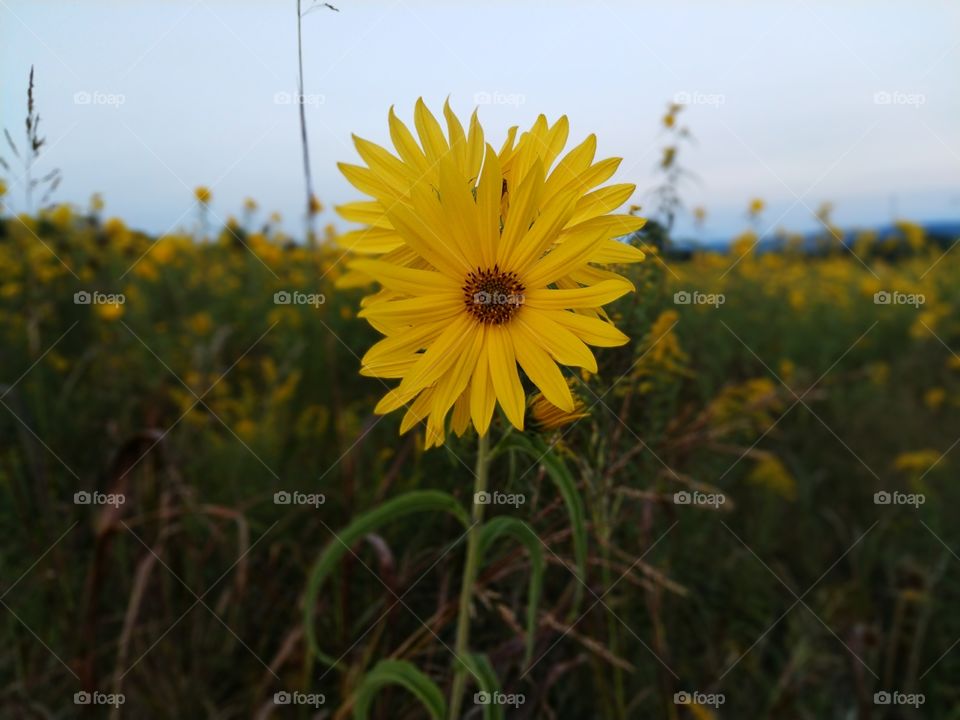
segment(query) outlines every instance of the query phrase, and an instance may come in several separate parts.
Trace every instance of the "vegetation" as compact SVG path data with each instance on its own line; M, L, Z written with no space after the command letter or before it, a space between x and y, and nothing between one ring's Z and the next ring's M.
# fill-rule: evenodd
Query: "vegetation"
M389 718L441 716L456 667L452 658L476 440L473 431L425 453L421 426L399 437L400 416L372 413L385 384L356 372L376 333L355 317L363 291L334 287L344 269L332 227L315 249L293 243L249 202L241 217L210 237L144 235L103 214L98 200L86 211L63 206L0 220L0 487L3 636L1 706L6 717L73 717L90 708L72 703L76 691L124 694L120 714L135 717L363 716ZM493 422L489 488L515 500L489 506L474 598L465 717L885 717L874 692L924 693L923 717L957 717L960 622L952 611L960 592L953 449L960 421L960 255L927 243L920 228L903 223L900 236L881 245L866 235L849 250L825 237L821 253L754 253L755 235L745 234L725 253L701 253L681 262L658 254L622 270L638 287L611 310L632 344L598 353L599 372L569 375L585 416L517 434L499 415ZM681 692L724 698L719 708L675 703ZM516 705L475 705L473 692L501 692ZM206 232L209 191L198 202L198 226ZM275 707L275 693L301 693L288 709Z

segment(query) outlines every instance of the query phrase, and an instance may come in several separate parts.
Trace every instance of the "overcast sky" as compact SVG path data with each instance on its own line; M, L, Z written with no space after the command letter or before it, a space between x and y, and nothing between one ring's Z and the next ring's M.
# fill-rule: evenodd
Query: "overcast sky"
M709 209L705 237L722 237L743 228L748 198L761 195L769 203L762 228L811 229L811 212L824 200L833 200L840 225L887 223L893 212L919 220L958 219L960 207L960 95L958 91L960 6L945 0L889 2L706 2L454 2L339 0L339 14L319 9L304 18L307 114L318 195L329 205L356 196L335 168L336 160L356 160L349 133L387 143L387 107L412 120L413 103L420 94L438 112L448 94L457 113L466 118L478 101L487 135L497 147L508 125L528 126L539 113L569 115L574 140L596 131L601 155L625 158L617 178L639 185L634 201L645 205L665 136L658 123L667 103L681 93L693 102L682 115L697 141L681 153L681 163L697 176L684 189L685 202ZM295 0L99 0L0 0L0 122L21 138L28 67L36 65L38 102L49 144L38 169L61 168L65 178L57 198L83 204L94 190L105 194L108 213L122 216L136 226L158 232L192 222L192 187L212 185L216 215L237 214L246 195L284 214L289 231L299 227L302 187L296 105L282 102L296 87ZM22 195L22 185L11 189L14 208Z

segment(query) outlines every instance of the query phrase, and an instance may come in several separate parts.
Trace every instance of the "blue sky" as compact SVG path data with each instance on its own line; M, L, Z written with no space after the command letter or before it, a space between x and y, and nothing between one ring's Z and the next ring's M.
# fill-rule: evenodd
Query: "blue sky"
M889 221L892 212L915 219L956 219L960 213L960 96L955 90L960 50L957 34L960 7L946 2L613 2L382 2L341 0L339 14L317 9L304 19L307 112L317 192L328 206L357 195L336 171L336 160L356 160L349 133L386 143L388 106L408 120L420 94L438 113L445 97L463 118L486 96L497 101L479 107L487 133L497 146L508 125L528 126L539 113L570 116L573 140L596 131L601 155L624 157L617 179L637 183L636 203L648 204L660 149L667 140L658 122L668 101L683 92L694 101L681 116L697 140L682 152L681 163L697 176L684 187L686 203L708 208L705 237L721 237L744 228L748 198L761 195L769 203L761 228L813 229L812 212L823 200L833 201L841 225L871 225ZM244 196L284 214L290 232L298 228L303 193L296 106L281 101L296 85L295 1L287 0L44 1L0 0L0 122L21 137L28 66L36 65L39 105L49 145L37 169L61 168L65 177L57 198L83 204L94 190L106 196L107 211L155 233L193 222L191 187L210 184L218 217L239 213ZM10 198L15 208L23 187L13 187ZM690 222L682 218L677 230L689 233Z

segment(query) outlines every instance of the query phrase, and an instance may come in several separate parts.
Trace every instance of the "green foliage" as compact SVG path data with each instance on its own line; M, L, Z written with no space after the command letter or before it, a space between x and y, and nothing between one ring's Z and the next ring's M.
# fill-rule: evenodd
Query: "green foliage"
M413 694L421 704L432 720L444 720L446 713L446 703L442 693L436 684L409 662L394 660L381 660L363 679L357 691L354 712L355 720L367 720L376 693L386 685L400 685Z

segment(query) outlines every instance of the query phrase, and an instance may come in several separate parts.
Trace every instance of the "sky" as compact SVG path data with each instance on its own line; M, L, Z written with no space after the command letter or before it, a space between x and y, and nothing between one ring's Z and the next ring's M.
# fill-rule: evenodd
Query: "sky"
M596 132L599 155L624 158L615 180L638 185L633 202L649 208L662 147L670 141L659 122L670 100L688 102L680 117L695 141L680 148L680 164L690 172L680 191L687 207L704 206L709 217L698 231L686 214L677 221L677 233L705 239L724 238L747 227L746 205L753 196L768 202L759 229L813 230L813 211L826 199L835 205L834 221L843 226L874 226L900 216L918 220L956 220L960 214L960 98L958 92L960 6L947 0L750 2L746 1L576 2L456 2L339 0L337 13L318 7L303 18L306 115L317 194L327 207L359 197L335 168L338 161L357 162L350 133L388 145L387 112L391 105L412 124L413 104L420 95L438 114L446 97L464 120L475 107L495 148L510 125L529 126L539 114L569 116L572 142ZM246 196L283 215L289 233L300 228L304 192L296 103L296 0L71 0L0 0L0 124L21 140L28 70L35 65L38 103L47 143L36 172L59 167L65 177L55 199L85 205L93 191L104 194L108 212L153 233L189 226L195 218L192 187L212 187L214 220L238 214ZM11 208L22 209L22 174L16 165L9 179Z

